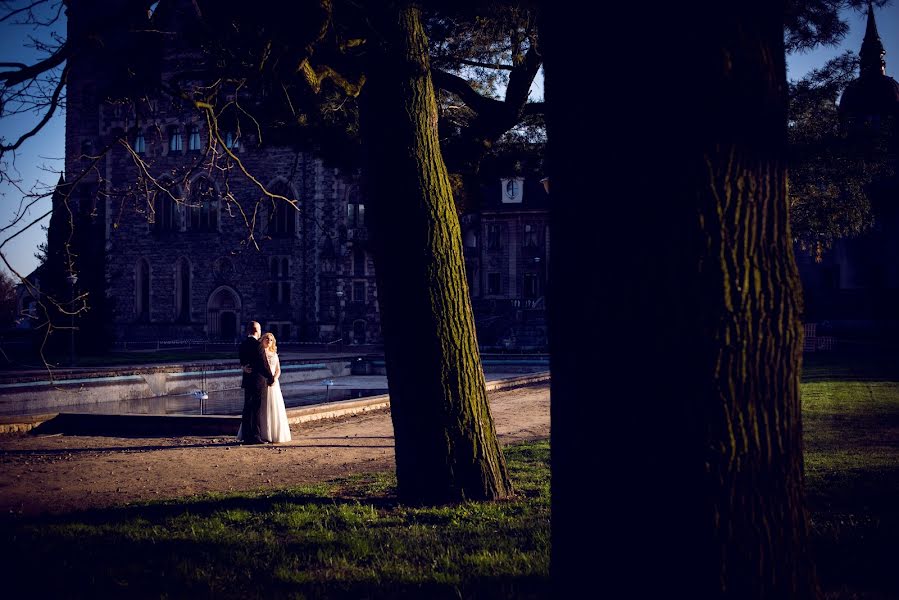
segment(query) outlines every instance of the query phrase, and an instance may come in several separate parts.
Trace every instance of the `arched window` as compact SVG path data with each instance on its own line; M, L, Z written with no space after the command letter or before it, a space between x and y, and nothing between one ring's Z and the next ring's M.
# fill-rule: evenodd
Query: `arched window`
M359 228L365 226L365 206L362 201L357 187L353 187L349 192L347 198L347 222L346 224L348 228Z
M178 229L176 217L177 215L177 190L166 182L161 185L165 189L157 189L153 191L154 196L152 221L154 231L161 233L176 231Z
M188 230L198 232L213 232L218 230L218 221L219 203L217 190L210 180L204 177L200 177L193 181L190 188L190 194L188 204Z
M190 322L191 318L191 271L189 259L182 257L176 262L175 269L175 299L175 319L179 322L185 323Z
M239 138L239 134L231 131L227 131L225 135L225 144L228 149L235 150L239 149L240 145Z
M201 150L201 141L199 127L194 125L189 128L188 150L193 151L197 151Z
M135 269L135 313L138 320L145 321L149 321L150 317L150 269L148 261L144 258L138 260Z
M359 320L355 320L353 324L353 335L352 344L366 344L366 333L367 327L366 320Z
M297 210L294 206L280 198L267 198L269 209L269 221L268 232L271 237L294 237L296 232L296 224ZM290 187L283 181L278 181L269 187L269 190L273 195L285 197L295 202L295 196Z
M169 139L169 151L172 152L179 153L183 151L183 136L181 130L177 126L173 126L168 129Z
M133 137L133 149L136 153L141 154L146 153L146 143L143 131L139 129L137 129Z
M285 306L291 304L291 286L289 266L289 257L277 257L270 258L269 300L272 305L280 305Z

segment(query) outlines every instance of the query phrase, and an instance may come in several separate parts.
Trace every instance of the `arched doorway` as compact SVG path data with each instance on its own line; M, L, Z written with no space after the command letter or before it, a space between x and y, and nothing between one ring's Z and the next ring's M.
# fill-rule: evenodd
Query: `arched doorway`
M240 318L241 303L238 295L234 289L229 286L220 286L210 295L207 306L207 334L210 339L217 339L225 341L235 341L238 334L238 325Z
M353 344L366 344L366 322L363 320L356 320L353 324Z
M222 339L227 340L235 339L237 336L237 317L236 313L229 311L224 311L220 317L220 334Z

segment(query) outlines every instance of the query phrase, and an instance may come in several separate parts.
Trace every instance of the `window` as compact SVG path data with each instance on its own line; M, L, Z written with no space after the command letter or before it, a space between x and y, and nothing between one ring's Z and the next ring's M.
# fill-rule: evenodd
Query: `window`
M189 135L188 144L188 149L191 151L199 151L201 148L201 144L199 128L196 126L191 126Z
M366 274L366 258L364 250L358 248L354 250L353 259L353 274L357 277L364 277Z
M150 311L150 270L148 261L142 258L137 263L135 269L135 312L138 320L145 321L149 321Z
M271 230L273 237L293 237L296 227L295 222L296 209L289 203L283 200L277 199L276 198Z
M146 153L146 146L145 139L143 131L138 130L134 139L133 149L136 153L141 154Z
M501 248L501 234L500 225L493 224L488 226L487 233L487 248L494 250Z
M538 275L534 273L524 273L524 279L523 294L525 298L537 298L539 295L539 284Z
M272 221L271 233L273 237L293 237L296 229L296 209L289 203L280 199L275 199L275 208Z
M491 295L495 295L500 294L501 285L500 274L495 272L493 273L487 273L487 293Z
M354 228L364 226L364 221L365 205L358 202L352 202L347 205L347 227Z
M172 152L179 152L183 151L183 138L181 132L176 128L172 128L169 132L169 150Z
M158 233L170 232L175 230L175 201L169 191L156 190L155 197L153 219L154 230Z
M291 304L291 292L290 269L289 258L276 256L270 259L269 301L271 305L287 306Z
M352 301L355 302L364 304L366 301L366 285L364 281L354 281L352 289Z
M271 237L294 237L296 232L296 222L297 208L289 202L286 201L281 198L268 198L270 204L268 232ZM270 187L269 191L276 196L280 196L295 201L291 188L284 181L278 181Z
M524 246L528 248L537 248L539 244L537 229L534 225L524 225Z
M218 195L215 186L206 178L200 177L191 184L190 197L188 204L188 229L195 232L213 232L218 230Z
M177 261L175 269L175 318L178 322L185 323L190 322L190 263L187 258L182 257Z
M360 319L361 320L355 320L353 324L353 336L352 343L357 344L366 344L366 333L367 325L365 321Z
M365 226L365 207L361 200L358 186L352 184L347 191L347 215L346 226L349 228L358 228Z
M239 136L231 131L227 131L225 135L225 144L228 149L235 150L239 148Z

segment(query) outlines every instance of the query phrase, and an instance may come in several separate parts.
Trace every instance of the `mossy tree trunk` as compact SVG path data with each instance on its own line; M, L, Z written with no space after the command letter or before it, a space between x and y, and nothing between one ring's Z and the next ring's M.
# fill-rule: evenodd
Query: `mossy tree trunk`
M632 597L814 598L819 594L807 544L808 526L803 504L802 438L798 386L801 362L801 296L788 225L785 164L786 109L782 4L700 2L654 6L631 29L632 11L628 6L603 5L601 33L594 30L597 19L544 2L542 45L545 61L552 210L552 250L549 304L552 363L552 571L561 598L587 586ZM609 57L602 76L609 84L600 113L581 87L584 55ZM599 493L586 493L588 478Z
M438 503L472 499L497 499L512 493L488 404L465 273L459 222L455 212L449 179L442 159L437 132L437 108L429 68L427 40L416 7L389 4L377 26L380 37L360 102L360 118L369 155L367 169L370 219L395 440L398 487L402 501Z

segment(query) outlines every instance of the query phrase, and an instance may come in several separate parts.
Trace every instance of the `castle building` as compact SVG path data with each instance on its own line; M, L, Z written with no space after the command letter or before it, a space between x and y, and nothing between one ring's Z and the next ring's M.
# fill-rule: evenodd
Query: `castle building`
M136 21L132 31L149 30L166 34L105 40L97 49L82 52L70 59L67 83L65 175L53 203L56 216L72 211L75 228L63 261L72 261L77 277L71 296L89 293L90 310L79 318L79 346L88 347L86 332L101 333L113 342L149 340L237 340L245 322L253 318L283 342L366 344L381 342L377 292L359 168L329 161L314 146L268 135L249 118L229 118L224 110L214 127L195 105L170 93L117 101L111 81L122 66L108 48L118 46L124 55L141 56L143 73L153 73L161 87L203 89L202 58L189 33L201 16L198 3L187 0L162 0L151 15L129 12L127 0L103 3L67 0L69 39L77 39L79 30L111 15ZM547 195L537 181L516 178L494 183L481 213L462 217L472 298L487 300L487 320L502 312L510 326L522 321L521 310L542 311L548 244L545 203ZM256 101L249 92L234 89L231 104ZM46 264L37 274L45 280L50 278Z
M76 220L75 267L78 277L76 294L90 291L91 309L82 322L82 331L92 315L103 320L103 330L115 340L237 339L247 320L255 319L281 340L368 343L380 341L377 296L358 169L330 165L309 146L265 140L249 118L242 123L220 119L217 139L202 110L169 94L145 97L137 101L115 101L106 79L116 66L107 51L84 51L72 58L67 83L65 189ZM188 33L201 16L196 2L172 0L160 2L146 25L167 35L125 40L122 44L146 44L144 72L154 72L163 86L197 86L199 54ZM98 3L67 1L69 38L74 38L85 23L122 13L127 2Z
M807 253L797 252L797 260L803 285L806 309L805 322L817 325L817 335L879 337L899 333L899 179L895 174L879 178L866 187L873 216L873 228L859 236L835 241L832 248L816 260ZM899 164L899 82L885 74L885 50L877 30L873 9L869 4L866 31L860 51L860 75L845 88L838 107L840 120L846 135L858 142L860 147L882 152L873 148L885 142L886 160L894 170Z
M548 343L545 315L545 291L548 275L550 236L548 215L549 197L547 188L538 179L521 176L504 178L483 186L479 211L461 216L467 277L481 345L493 349L544 350Z

